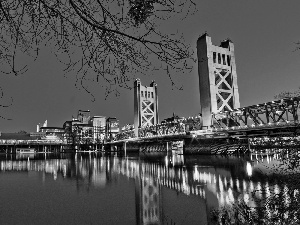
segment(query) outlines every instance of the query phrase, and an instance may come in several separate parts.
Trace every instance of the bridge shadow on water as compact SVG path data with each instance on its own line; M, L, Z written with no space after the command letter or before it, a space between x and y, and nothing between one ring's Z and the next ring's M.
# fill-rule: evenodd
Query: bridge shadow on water
M280 165L278 156L269 156L255 155L242 157L230 156L213 156L209 155L191 156L160 152L153 153L129 153L125 156L115 153L42 154L0 155L0 175L3 194L7 194L5 200L18 202L12 208L6 202L2 208L8 207L2 212L0 220L1 224L17 224L24 219L36 225L35 221L44 222L50 217L44 210L47 204L53 205L57 209L49 211L60 219L59 209L64 210L64 223L83 224L88 220L92 224L101 221L107 224L213 224L211 212L222 207L230 207L242 201L250 207L256 208L261 207L262 201L268 196L294 189L284 182L265 174L274 174L274 165ZM24 206L23 201L32 201L26 197L28 183L25 182L32 182L31 187L35 189L39 207L33 209L36 213L30 217L25 216L27 209L23 209L24 213L19 213L19 205ZM22 185L24 194L21 199L17 193L9 192L15 190L8 188L11 184ZM56 202L47 203L48 195L52 196L53 188L57 191L57 184L60 188L55 195ZM70 192L73 197L68 199L59 196ZM32 181L32 176L42 181L37 183ZM38 191L42 188L48 190L47 193ZM52 218L50 224L55 224L56 219ZM16 179L22 176L22 184ZM15 213L15 217L9 218L11 213ZM90 200L83 203L82 198ZM73 213L78 209L78 215ZM84 208L85 213L79 212ZM60 202L60 197L65 202ZM30 173L30 176L23 176Z

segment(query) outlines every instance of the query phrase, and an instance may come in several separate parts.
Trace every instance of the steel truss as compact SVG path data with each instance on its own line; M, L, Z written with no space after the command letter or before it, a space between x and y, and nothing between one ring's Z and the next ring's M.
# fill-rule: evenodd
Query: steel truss
M212 128L219 129L225 128L226 129L244 129L255 128L259 127L260 129L267 128L286 126L294 126L298 125L299 121L300 111L300 97L296 97L292 98L287 98L270 102L236 109L229 111L222 112L212 115Z
M171 122L167 122L160 124L150 126L148 125L145 126L140 128L139 129L138 137L149 137L163 135L171 135L182 134L188 132L199 130L201 130L202 126L202 122L201 117L198 116L190 118L184 119L180 121ZM127 130L129 131L124 131L117 134L115 140L122 140L132 138L136 138L134 135L134 131L132 130Z

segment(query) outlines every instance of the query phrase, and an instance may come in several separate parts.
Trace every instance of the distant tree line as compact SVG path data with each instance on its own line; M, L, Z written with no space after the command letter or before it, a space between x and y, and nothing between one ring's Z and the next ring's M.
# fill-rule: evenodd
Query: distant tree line
M284 91L280 93L279 94L274 96L276 100L277 99L289 98L296 97L300 97L300 86L297 90L293 91Z

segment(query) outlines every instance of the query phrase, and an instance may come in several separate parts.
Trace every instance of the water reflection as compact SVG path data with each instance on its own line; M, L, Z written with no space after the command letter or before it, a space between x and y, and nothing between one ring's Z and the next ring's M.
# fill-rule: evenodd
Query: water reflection
M229 206L242 199L250 206L258 206L258 200L283 191L287 193L289 188L286 184L282 188L279 184L271 185L266 177L262 175L261 168L265 165L279 162L276 157L255 155L248 158L213 156L186 156L174 154L164 154L120 157L116 155L110 156L94 153L89 154L62 155L40 154L25 156L2 155L0 166L1 172L15 171L20 172L27 172L34 171L50 175L56 180L61 177L65 180L71 180L76 181L77 190L87 190L91 188L102 189L110 188L115 185L122 186L121 177L125 177L134 184L135 202L135 216L137 224L178 224L184 222L184 224L208 224L209 210L222 206ZM285 199L286 204L290 202L290 197L286 194ZM189 201L187 208L182 207ZM254 196L251 194L255 191Z

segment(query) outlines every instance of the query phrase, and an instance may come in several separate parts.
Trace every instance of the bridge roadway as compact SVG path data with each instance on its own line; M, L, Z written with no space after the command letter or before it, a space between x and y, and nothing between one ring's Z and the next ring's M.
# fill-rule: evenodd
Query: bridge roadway
M185 151L183 152L186 154L199 154L197 153L219 154L244 153L248 151L252 148L257 148L258 143L260 146L273 145L273 147L284 142L286 146L292 143L298 146L300 141L299 136L299 122L292 122L289 121L285 122L280 122L269 124L235 126L224 128L216 128L204 130L196 130L188 132L173 133L156 135L150 133L146 136L142 137L117 140L107 143L112 146L119 146L119 150L129 150L135 145L141 147L147 152L158 151L156 152L165 151L169 151L171 147L170 143L178 141L183 141Z
M157 135L149 134L147 136L130 138L110 141L109 144L114 144L126 142L138 142L171 141L178 141L186 139L198 139L221 138L235 138L237 137L242 138L263 136L268 135L275 136L297 132L300 131L295 129L300 129L300 122L288 121L286 122L281 122L255 125L255 124L240 126L242 125L237 126L216 128L209 129L203 130L195 130L187 132L172 133L162 134Z

